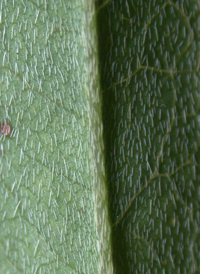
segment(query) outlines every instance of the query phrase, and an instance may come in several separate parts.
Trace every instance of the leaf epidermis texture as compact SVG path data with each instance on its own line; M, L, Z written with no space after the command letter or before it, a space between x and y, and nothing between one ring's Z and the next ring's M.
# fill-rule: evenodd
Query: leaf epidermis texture
M1 39L0 52L1 68L0 91L0 118L2 123L8 120L12 127L12 134L8 136L0 136L1 147L0 168L0 273L43 273L106 273L110 264L109 225L107 221L107 208L105 200L105 191L101 179L105 177L102 154L102 122L100 116L100 103L98 85L95 81L97 74L96 56L93 56L96 43L93 39L94 27L92 13L94 14L94 3L88 1L89 11L83 1L0 1L0 35ZM94 78L90 75L93 70Z
M200 159L199 155L200 141L200 90L199 86L200 48L199 23L200 7L198 1L116 1L100 1L100 7L98 11L99 25L99 46L101 65L101 80L103 96L104 127L107 158L107 170L113 227L113 255L116 273L197 273L200 268L199 216L200 194Z

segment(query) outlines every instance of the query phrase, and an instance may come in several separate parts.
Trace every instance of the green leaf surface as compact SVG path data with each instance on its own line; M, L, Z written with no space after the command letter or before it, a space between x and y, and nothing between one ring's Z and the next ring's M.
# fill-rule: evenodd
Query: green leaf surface
M113 230L113 254L115 273L200 273L199 209L200 203L200 70L200 10L199 1L166 1L99 0L97 11L99 21L99 47L101 66L101 84L103 91L103 105L104 139L106 147L106 166L107 172L105 177L104 150L102 134L101 99L99 92L99 78L95 13L93 0L1 1L0 5L0 35L1 39L0 54L1 65L0 106L0 123L12 125L11 136L0 135L0 273L113 273L107 195L110 196L110 212Z
M0 52L1 73L0 98L0 119L2 124L9 123L12 128L12 133L9 137L1 134L0 139L0 273L4 274L23 273L112 273L110 234L110 227L108 219L107 199L103 155L102 125L98 75L96 25L94 18L94 5L93 1L70 0L66 1L33 1L2 1L0 3L0 35L1 39Z
M198 0L190 1L183 0L177 1L145 1L133 0L119 1L111 0L109 1L100 1L98 9L99 21L99 45L101 65L101 81L103 92L103 98L105 137L107 160L107 170L109 185L110 205L113 227L113 247L115 272L120 274L137 273L200 273L200 235L199 231L200 201L200 80L200 4Z

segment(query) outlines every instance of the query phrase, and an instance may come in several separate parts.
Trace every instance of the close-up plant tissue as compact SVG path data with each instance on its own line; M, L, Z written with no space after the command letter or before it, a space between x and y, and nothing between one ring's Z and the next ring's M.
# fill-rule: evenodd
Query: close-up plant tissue
M0 274L183 274L200 274L200 4L199 0L141 0L0 0L0 77L0 270Z

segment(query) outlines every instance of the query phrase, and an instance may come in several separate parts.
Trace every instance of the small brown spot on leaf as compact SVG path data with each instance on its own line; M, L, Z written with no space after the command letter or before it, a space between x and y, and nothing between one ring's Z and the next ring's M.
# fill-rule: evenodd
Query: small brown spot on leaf
M0 130L1 134L6 135L10 136L8 135L10 135L12 130L11 131L11 126L8 124L4 124L0 125Z

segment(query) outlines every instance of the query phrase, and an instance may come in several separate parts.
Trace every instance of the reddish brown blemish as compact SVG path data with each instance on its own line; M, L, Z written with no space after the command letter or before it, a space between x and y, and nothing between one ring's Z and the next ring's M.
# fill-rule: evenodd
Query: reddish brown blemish
M8 135L10 135L12 130L11 131L11 126L8 124L4 124L0 125L0 130L1 134L6 135L10 136Z

